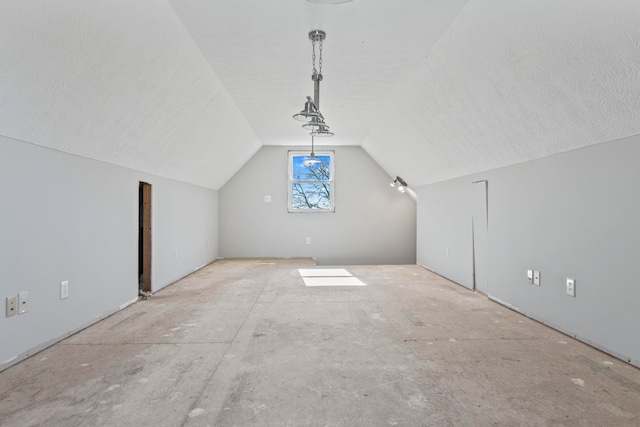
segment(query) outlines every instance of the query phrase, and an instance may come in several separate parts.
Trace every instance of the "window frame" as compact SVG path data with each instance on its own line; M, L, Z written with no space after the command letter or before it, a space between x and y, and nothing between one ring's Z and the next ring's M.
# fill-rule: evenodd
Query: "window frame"
M302 156L307 157L310 155L310 151L296 150L288 150L288 187L287 191L288 195L288 213L335 213L335 150L319 150L314 153L316 157L323 156L329 156L330 175L330 179L325 181L311 180L295 180L293 176L293 161L294 157ZM329 184L330 188L330 208L326 209L296 208L293 207L293 183L316 183L318 182L325 182Z

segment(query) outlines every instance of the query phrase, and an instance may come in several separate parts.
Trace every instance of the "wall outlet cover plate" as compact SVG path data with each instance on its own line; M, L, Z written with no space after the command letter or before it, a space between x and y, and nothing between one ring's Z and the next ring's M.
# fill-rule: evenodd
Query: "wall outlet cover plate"
M22 314L28 312L29 308L29 292L27 291L23 291L25 292L20 292L18 296L18 314Z
M10 317L16 315L17 313L16 307L17 303L17 299L16 296L11 296L6 298L6 317Z
M566 281L566 292L568 296L575 297L575 279L571 278L567 278Z
M69 297L69 282L67 281L62 281L60 287L60 300L65 299Z
M540 272L538 271L534 271L533 280L533 284L539 286L540 286Z

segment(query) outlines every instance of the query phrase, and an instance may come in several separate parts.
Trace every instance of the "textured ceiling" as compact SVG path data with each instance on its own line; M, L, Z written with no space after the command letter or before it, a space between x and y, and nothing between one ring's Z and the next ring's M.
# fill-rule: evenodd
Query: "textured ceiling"
M362 145L386 170L398 172L411 183L422 184L491 169L640 133L640 2L591 0L561 1L552 0L514 1L483 0L469 2L429 54L397 90L395 99L389 101L389 115L375 125ZM400 141L395 147L387 141Z
M262 145L237 106L167 2L151 0L90 0L52 1L16 0L0 2L0 100L0 134L24 141L212 188L220 188Z
M362 146L391 175L400 175L415 186L503 166L640 133L640 2L629 0L357 0L337 5L316 4L303 0L69 0L62 2L43 0L0 1L0 135L212 188L220 188L262 145L296 145L310 143L310 138L290 116L303 107L305 96L312 95L310 29L326 30L320 107L336 136L319 143Z

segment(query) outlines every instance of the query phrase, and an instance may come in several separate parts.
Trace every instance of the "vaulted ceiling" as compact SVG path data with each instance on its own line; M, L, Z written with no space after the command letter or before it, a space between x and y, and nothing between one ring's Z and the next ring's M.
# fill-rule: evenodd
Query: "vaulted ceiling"
M215 189L219 188L263 145L308 145L311 137L290 117L301 109L307 95L312 95L310 29L325 30L321 109L335 136L319 143L362 146L390 175L402 175L412 187L491 169L640 133L640 2L633 0L359 0L338 4L318 4L304 0L7 0L0 3L0 134L15 139Z

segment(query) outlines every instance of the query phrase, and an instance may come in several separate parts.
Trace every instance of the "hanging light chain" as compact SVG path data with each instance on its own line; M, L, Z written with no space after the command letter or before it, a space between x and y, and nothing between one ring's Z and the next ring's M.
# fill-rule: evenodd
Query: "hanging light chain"
M319 74L322 75L322 67L323 61L322 57L323 49L323 41L324 40L320 39L319 44Z
M314 34L310 35L312 43L312 74L314 78L317 76L322 76L322 72L323 58L322 59L324 33L320 34ZM319 52L317 66L318 64L318 70L316 67L316 44L318 44Z
M312 39L312 75L315 76L317 75L316 64L316 38Z

